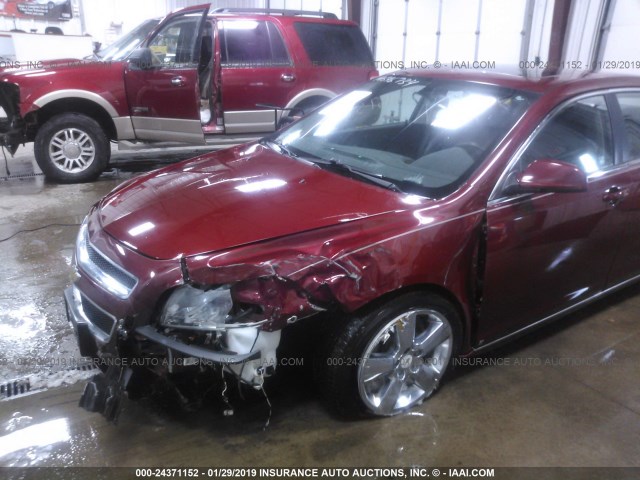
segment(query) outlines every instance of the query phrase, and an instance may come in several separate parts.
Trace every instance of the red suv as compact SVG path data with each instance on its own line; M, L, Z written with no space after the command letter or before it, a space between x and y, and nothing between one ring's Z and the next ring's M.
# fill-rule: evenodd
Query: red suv
M35 158L47 177L58 182L80 182L94 180L107 166L110 156L109 141L163 141L204 144L209 143L238 144L275 130L282 120L311 110L339 93L364 82L376 74L372 54L358 25L327 13L280 10L210 10L208 5L186 8L168 16L126 60L116 62L56 61L34 70L8 70L3 72L0 86L0 143L14 153L20 143L35 141Z

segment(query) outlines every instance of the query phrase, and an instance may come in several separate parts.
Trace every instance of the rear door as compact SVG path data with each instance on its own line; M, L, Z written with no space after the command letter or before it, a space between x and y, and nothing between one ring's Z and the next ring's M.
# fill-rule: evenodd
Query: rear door
M169 18L146 44L153 54L153 63L139 68L130 63L125 73L125 83L131 116L137 138L146 140L171 141L194 143L204 143L204 136L200 119L200 92L198 71L200 60L202 29L209 8L198 8L189 10Z
M225 19L218 22L218 28L220 41L222 106L224 111L225 132L229 134L238 133L258 133L274 131L277 121L275 110L261 105L284 107L299 87L294 64L278 26L270 19Z
M487 244L483 299L477 336L480 345L517 331L593 296L606 288L608 274L619 245L624 224L615 205L608 201L607 192L625 177L617 168L609 106L604 95L595 95L572 102L550 118L507 171L503 181L487 208ZM549 193L518 195L503 194L515 175L536 159L554 159L573 164L584 172L588 179L587 191L574 193Z

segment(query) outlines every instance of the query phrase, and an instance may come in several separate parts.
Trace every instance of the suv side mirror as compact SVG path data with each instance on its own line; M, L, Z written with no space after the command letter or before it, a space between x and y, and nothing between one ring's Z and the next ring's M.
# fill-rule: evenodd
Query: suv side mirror
M516 178L516 183L508 187L508 194L550 192L556 193L579 192L587 191L587 178L585 173L573 165L561 161L550 159L536 160L527 166L524 171L520 172Z
M131 69L138 70L149 70L160 66L160 64L153 54L149 48L138 48L131 53L128 58L127 61Z

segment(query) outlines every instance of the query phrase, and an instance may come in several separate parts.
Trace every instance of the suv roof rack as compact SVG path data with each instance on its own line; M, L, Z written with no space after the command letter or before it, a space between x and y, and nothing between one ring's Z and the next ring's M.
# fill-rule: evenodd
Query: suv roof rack
M337 20L339 18L333 13L317 11L289 10L281 9L271 9L249 8L221 8L212 9L210 13L242 13L263 14L267 15L270 14L288 16L304 16L319 17L327 19L333 19Z

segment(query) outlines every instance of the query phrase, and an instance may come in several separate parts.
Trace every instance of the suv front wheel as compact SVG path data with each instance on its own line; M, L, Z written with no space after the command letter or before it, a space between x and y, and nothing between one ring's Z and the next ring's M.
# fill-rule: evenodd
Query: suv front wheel
M110 156L110 148L109 141L100 125L94 120L86 115L75 113L64 113L51 118L42 126L36 135L34 149L36 161L47 178L62 183L78 183L92 181L100 175L108 163Z

